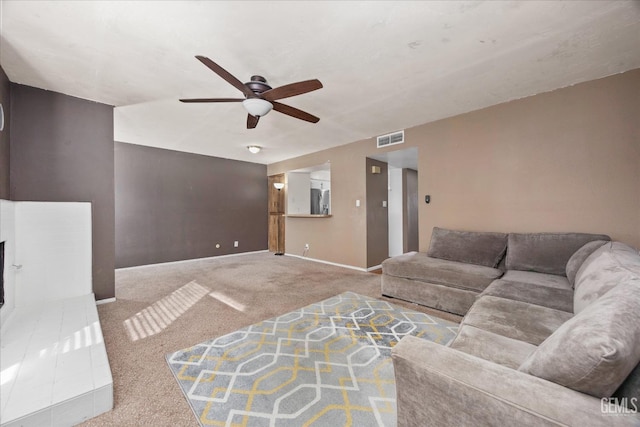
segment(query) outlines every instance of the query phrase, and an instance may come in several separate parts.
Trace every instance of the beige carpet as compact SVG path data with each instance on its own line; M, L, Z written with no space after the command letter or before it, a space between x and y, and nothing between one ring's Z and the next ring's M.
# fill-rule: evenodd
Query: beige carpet
M347 291L375 297L449 320L460 321L460 317L397 300L380 297L380 275L360 272L290 257L276 257L271 252L246 255L116 271L116 302L99 306L98 310L114 381L114 409L83 424L87 426L123 426L127 425L182 426L198 425L193 414L167 366L164 358L166 354L256 323Z

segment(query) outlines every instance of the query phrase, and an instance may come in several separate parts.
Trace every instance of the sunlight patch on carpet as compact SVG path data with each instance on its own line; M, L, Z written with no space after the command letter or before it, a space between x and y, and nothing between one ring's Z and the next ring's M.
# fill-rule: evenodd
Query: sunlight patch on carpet
M396 426L395 378L390 353L392 347L404 336L413 335L444 344L454 339L458 324L350 292L347 292L289 313L167 355L165 359L201 425L299 426L310 425Z
M209 296L221 302L238 311L243 312L245 311L246 307L245 305L240 303L232 298L220 292L215 291L210 293L209 292Z
M209 293L209 289L192 281L127 319L123 323L126 330L131 341L135 341L160 333L203 297Z

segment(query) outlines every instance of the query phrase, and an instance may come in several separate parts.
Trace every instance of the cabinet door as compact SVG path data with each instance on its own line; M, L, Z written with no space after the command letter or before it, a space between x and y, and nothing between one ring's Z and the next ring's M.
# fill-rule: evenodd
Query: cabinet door
M20 307L44 303L51 301L92 294L92 240L91 203L20 202L15 204L15 263L24 267L15 273L15 306Z

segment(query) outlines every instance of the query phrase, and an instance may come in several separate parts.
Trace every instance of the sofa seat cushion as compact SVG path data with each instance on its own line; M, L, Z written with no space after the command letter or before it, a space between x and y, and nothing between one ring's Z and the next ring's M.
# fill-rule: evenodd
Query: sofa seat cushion
M565 289L543 286L533 286L529 283L517 282L501 279L496 280L482 292L482 296L488 295L513 300L519 301L550 308L570 313L573 313L573 291L569 289Z
M523 271L513 270L508 270L501 278L509 281L526 283L534 285L564 289L568 290L572 289L571 285L566 277L555 275L540 273Z
M504 256L507 246L507 234L494 232L479 232L450 230L437 227L433 227L430 245L427 254L430 257L472 264L495 268Z
M508 246L506 258L506 269L511 270L533 271L537 272L565 276L567 263L574 253L588 242L596 240L610 240L609 236L604 235L581 233L532 233L526 234L510 233L508 237Z
M518 370L600 398L611 396L640 361L640 280L633 279L616 286L563 325L537 348Z
M464 316L477 298L478 292L444 285L433 284L428 282L409 279L383 274L381 277L381 293L383 295L404 300L440 310L450 312L462 316Z
M602 246L591 254L585 261L576 274L574 301L574 312L577 314L610 290L622 282L634 279L640 280L640 255L634 248L619 242L612 242Z
M449 346L455 349L475 356L516 370L536 349L536 346L526 342L510 338L487 331L469 325L465 325L460 328L455 339Z
M385 260L382 264L383 274L404 278L465 289L473 290L479 292L483 290L494 280L502 275L502 271L494 268L429 257L424 252L411 252Z
M468 325L510 338L536 345L541 343L564 323L571 318L572 314L566 312L524 302L491 296L481 296L475 302L463 320L462 325Z

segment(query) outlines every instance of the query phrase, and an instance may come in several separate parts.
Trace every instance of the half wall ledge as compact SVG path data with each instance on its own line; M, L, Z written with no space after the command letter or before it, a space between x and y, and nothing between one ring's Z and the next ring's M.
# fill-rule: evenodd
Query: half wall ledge
M2 326L1 341L0 368L2 372L0 424L3 427L27 425L75 425L113 409L113 380L108 360L94 295L90 294L81 296L52 301L43 304L16 308Z

